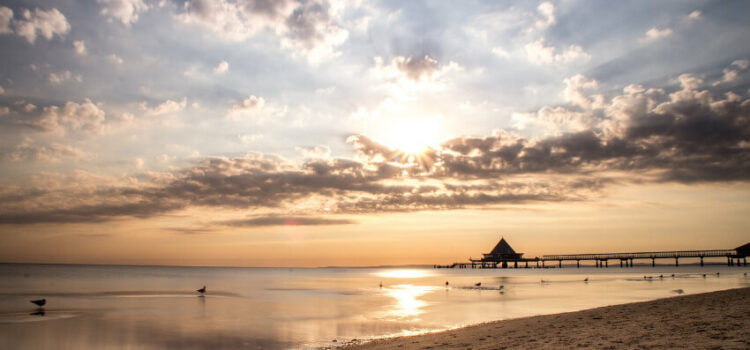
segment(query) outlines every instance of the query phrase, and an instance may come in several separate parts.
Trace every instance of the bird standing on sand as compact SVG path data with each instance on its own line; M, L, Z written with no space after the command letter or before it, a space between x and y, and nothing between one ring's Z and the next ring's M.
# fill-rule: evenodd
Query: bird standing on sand
M46 303L46 299L40 299L36 300L31 300L30 302L38 306L39 309L43 308Z
M585 283L586 281L586 284L589 280L589 279L587 276L584 280Z
M481 282L479 282L474 285L477 287L481 287Z
M701 277L706 278L706 274L705 273L701 275L703 276Z
M447 280L445 283L446 288L449 287L449 283Z
M379 288L383 288L383 286L382 282L380 282L379 287Z
M500 285L498 290L502 291L503 289L504 291L504 285L500 284L502 285Z
M204 285L201 289L195 290L201 294L201 296L205 296L204 295L206 292L206 286Z

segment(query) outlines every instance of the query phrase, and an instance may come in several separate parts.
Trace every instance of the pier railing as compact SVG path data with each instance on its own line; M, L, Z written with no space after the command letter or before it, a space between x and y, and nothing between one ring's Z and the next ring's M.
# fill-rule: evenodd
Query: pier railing
M736 250L730 250L723 249L719 250L698 250L676 251L646 252L622 253L587 254L542 255L542 260L561 260L565 261L572 260L588 260L643 259L668 258L695 258L718 257L730 257L736 254Z

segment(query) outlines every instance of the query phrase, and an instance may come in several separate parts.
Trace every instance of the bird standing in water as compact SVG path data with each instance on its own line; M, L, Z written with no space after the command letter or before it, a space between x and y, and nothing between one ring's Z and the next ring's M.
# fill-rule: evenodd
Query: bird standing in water
M36 300L31 300L30 302L38 306L39 309L42 309L46 303L46 299L40 299Z
M206 292L206 286L204 285L201 289L195 290L201 294L200 296L204 296L204 295Z

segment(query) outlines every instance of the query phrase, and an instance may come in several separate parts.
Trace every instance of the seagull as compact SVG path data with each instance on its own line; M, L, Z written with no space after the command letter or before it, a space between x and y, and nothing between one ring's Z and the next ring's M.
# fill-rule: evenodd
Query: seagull
M204 285L201 289L195 290L200 293L202 297L206 292L206 286Z
M46 303L46 299L40 299L36 300L31 300L30 302L38 306L39 309L43 308Z
M479 283L475 283L476 288L477 287L481 287L481 282L477 282Z

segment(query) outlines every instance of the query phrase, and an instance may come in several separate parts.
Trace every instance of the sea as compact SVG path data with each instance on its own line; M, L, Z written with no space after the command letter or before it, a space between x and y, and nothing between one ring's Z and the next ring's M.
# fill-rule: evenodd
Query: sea
M325 268L269 268L0 264L0 349L310 349L329 348L386 337L422 334L490 321L574 311L590 308L750 286L749 267L717 265L646 266L597 268L587 267L496 269L435 269L431 267ZM29 300L46 299L45 309L38 309ZM196 292L205 285L206 295Z

